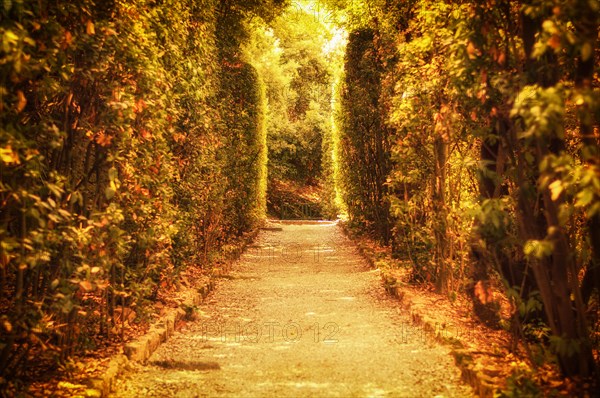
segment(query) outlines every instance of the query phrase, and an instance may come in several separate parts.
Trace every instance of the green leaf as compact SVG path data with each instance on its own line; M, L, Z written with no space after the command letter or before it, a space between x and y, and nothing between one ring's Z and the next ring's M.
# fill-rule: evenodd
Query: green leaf
M553 250L553 246L552 242L541 240L528 240L523 247L523 251L526 256L530 258L535 258L540 259L551 255Z
M577 194L577 199L575 205L578 207L585 207L589 205L593 201L594 197L594 193L591 188L587 188Z
M111 200L114 197L116 192L114 188L110 187L107 187L105 190L105 196L107 200Z

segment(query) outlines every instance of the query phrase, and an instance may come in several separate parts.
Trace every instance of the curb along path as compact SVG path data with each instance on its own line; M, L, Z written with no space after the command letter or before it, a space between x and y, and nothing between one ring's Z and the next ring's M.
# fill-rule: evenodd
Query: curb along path
M335 396L344 397L400 396L404 397L427 396L461 397L473 395L472 390L460 382L460 374L448 349L410 328L411 320L386 293L381 284L378 272L371 270L334 222L311 223L272 223L247 250L229 273L218 279L216 288L197 309L197 320L189 323L145 360L130 364L131 370L115 383L114 397L156 396L201 397Z

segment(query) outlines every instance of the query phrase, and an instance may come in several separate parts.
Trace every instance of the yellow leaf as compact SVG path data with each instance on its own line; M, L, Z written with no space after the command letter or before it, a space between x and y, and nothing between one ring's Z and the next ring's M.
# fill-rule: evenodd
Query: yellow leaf
M9 264L10 260L10 259L9 255L4 252L3 252L1 253L0 254L0 266L5 267Z
M559 31L553 21L549 20L545 20L542 25L543 29L548 32L554 35L555 34Z
M62 381L58 383L58 388L61 389L77 389L84 388L87 386L80 384L76 384L65 381Z
M8 145L8 146L4 148L0 148L0 158L4 164L20 164L20 162L18 154L14 151L10 145Z
M85 397L94 398L100 398L102 395L100 391L95 389L86 389L85 392Z
M548 188L550 189L551 195L552 200L555 201L558 199L564 188L561 181L560 180L556 180L550 184Z

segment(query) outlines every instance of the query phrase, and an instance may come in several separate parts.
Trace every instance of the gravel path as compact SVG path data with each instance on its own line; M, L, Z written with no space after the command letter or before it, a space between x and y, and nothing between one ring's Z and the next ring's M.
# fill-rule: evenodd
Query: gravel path
M455 397L472 396L472 391L462 383L448 349L431 341L417 328L411 325L407 316L382 288L378 272L370 269L334 223L271 223L277 230L262 231L258 238L198 310L198 318L156 351L146 365L138 365L118 382L115 397L325 397Z

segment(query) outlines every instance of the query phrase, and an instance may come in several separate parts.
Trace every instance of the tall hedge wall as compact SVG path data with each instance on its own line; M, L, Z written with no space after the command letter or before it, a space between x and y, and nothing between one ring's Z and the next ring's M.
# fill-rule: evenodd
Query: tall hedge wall
M150 0L56 1L7 1L0 8L0 203L0 377L6 380L19 375L33 358L44 360L63 359L74 352L92 347L95 336L113 336L122 306L139 313L145 301L156 298L188 264L207 264L209 255L231 239L253 228L264 213L265 166L264 95L254 70L246 63L230 65L220 52L216 31L222 4L214 0Z
M350 33L345 57L344 78L340 104L339 126L340 154L340 182L351 222L372 232L385 241L389 238L389 204L386 195L387 189L385 184L390 170L390 133L385 124L385 114L380 105L383 66L380 61L374 43L376 33L370 29L361 29Z

